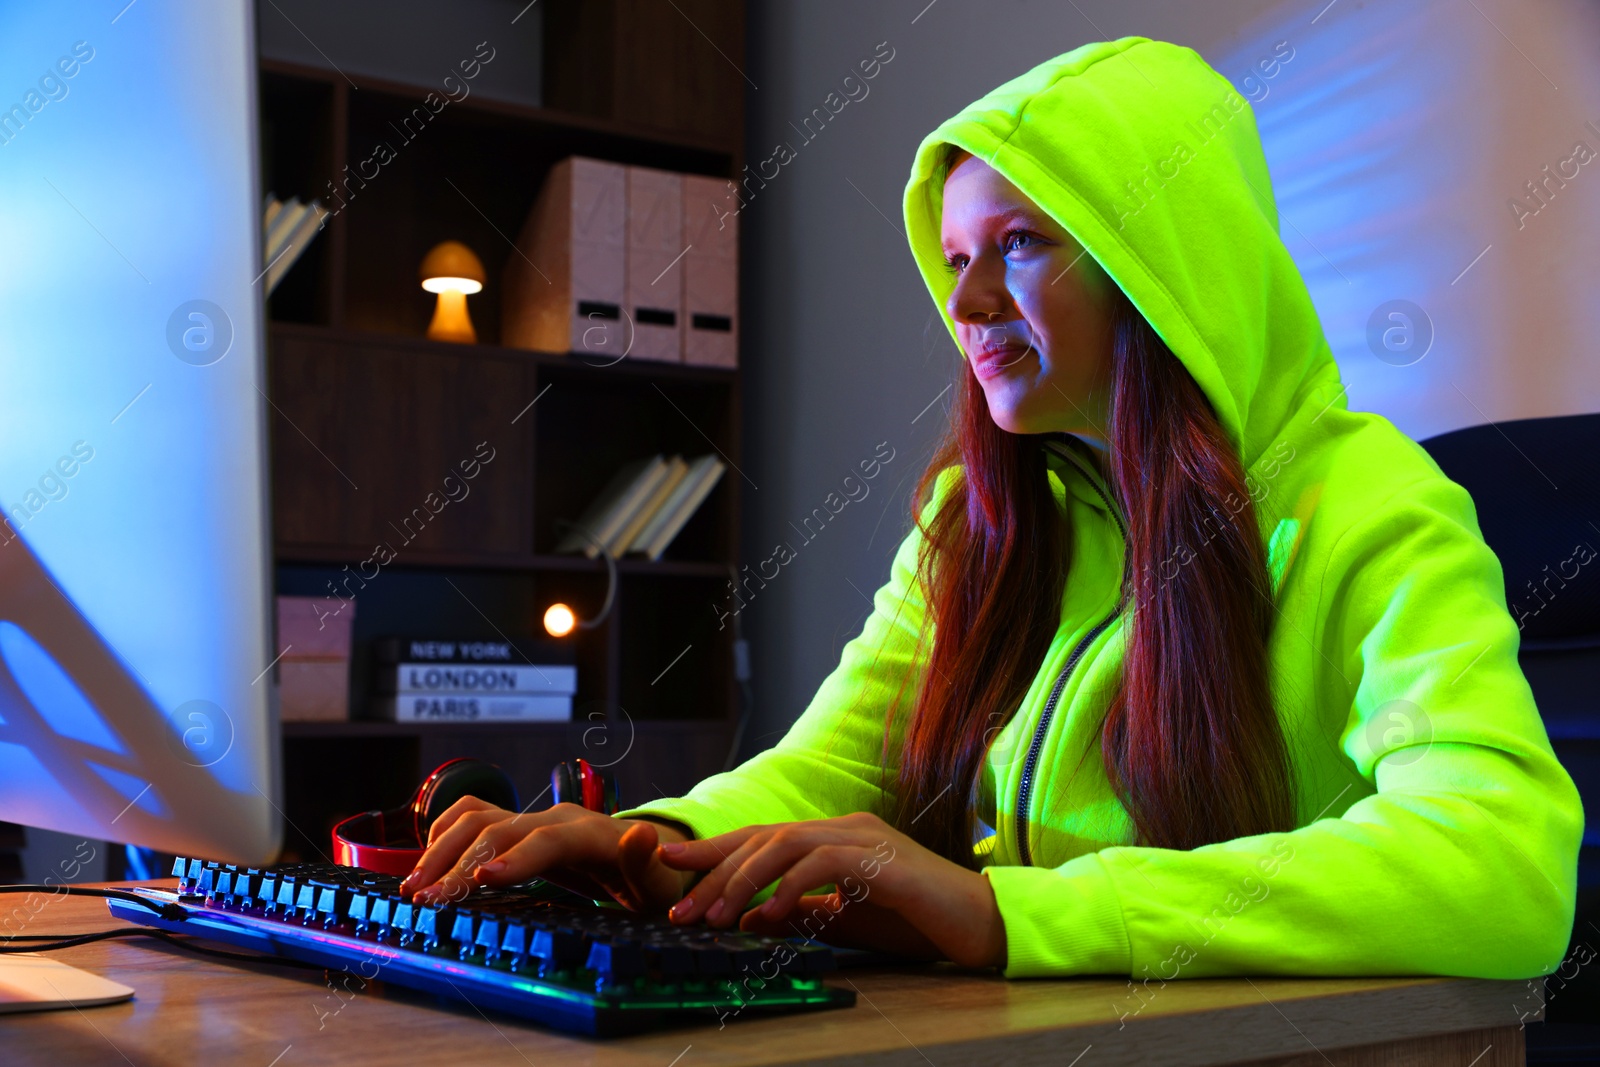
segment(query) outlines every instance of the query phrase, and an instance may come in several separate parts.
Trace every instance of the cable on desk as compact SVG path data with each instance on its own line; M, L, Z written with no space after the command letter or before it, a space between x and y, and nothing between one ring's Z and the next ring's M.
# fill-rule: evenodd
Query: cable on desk
M13 884L0 886L0 893L25 892L55 895L64 894L95 897L119 900L140 905L153 912L162 918L175 921L189 918L188 910L176 903L159 901L127 890L94 888L62 885Z
M4 940L9 944L0 945L0 953L28 953L58 950L108 939L138 936L156 938L174 946L205 955L246 962L274 964L312 970L327 970L326 966L289 958L261 954L243 953L207 947L195 943L192 938L153 928L131 926L75 935L14 935ZM27 945L11 947L8 942L29 941ZM51 942L42 944L32 944L32 942Z

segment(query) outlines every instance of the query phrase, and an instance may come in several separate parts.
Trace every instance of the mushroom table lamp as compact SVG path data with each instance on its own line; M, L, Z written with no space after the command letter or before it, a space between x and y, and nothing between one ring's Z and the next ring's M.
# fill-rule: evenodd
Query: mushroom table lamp
M467 310L466 296L481 291L486 280L486 273L480 260L468 247L458 241L448 240L435 245L424 258L419 271L422 288L438 295L435 311L427 332L429 339L475 344L477 338Z

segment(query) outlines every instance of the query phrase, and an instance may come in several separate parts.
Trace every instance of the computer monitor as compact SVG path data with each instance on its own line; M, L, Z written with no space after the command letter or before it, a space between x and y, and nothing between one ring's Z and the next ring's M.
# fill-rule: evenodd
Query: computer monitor
M136 0L132 2L6 4L0 15L0 364L0 820L168 851L247 863L272 859L280 843L280 775L273 670L261 245L254 25L250 0Z

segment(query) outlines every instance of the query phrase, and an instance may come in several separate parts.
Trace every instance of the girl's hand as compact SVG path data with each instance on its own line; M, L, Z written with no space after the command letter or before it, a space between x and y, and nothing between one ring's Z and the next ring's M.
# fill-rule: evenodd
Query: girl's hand
M963 965L1004 967L1006 959L1005 929L987 877L936 855L872 814L858 813L831 819L749 827L707 839L664 844L658 851L664 865L678 870L708 872L670 912L673 921L684 923L702 920L724 929L738 922L744 930L788 936L798 933L824 940L935 958L942 957ZM771 897L758 908L740 916L751 896L777 879L778 884ZM830 884L836 887L832 894L807 897L806 892ZM819 904L827 908L823 916L813 914Z
M607 895L635 911L662 911L683 894L691 876L664 866L657 856L659 842L681 842L687 836L668 826L644 820L618 819L571 804L559 804L541 811L520 814L468 796L449 807L430 827L428 847L412 873L401 883L401 892L422 903L461 899L477 885L508 886L539 877L596 898Z

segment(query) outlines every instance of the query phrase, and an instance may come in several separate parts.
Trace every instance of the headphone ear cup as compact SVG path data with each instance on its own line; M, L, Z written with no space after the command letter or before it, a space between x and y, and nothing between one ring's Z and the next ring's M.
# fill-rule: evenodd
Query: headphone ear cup
M428 832L435 820L461 798L471 796L507 810L516 811L520 806L515 785L504 771L496 765L486 761L468 758L458 758L441 765L419 786L411 807L419 845L426 845Z
M580 775L582 806L588 810L599 812L603 806L603 788L599 778L599 772L587 761L580 758L577 762Z
M571 803L582 804L582 797L579 773L570 761L563 761L552 767L551 778L552 804Z
M590 810L609 815L619 810L617 789L614 779L603 770L581 758L576 761L580 771L583 806Z

